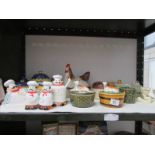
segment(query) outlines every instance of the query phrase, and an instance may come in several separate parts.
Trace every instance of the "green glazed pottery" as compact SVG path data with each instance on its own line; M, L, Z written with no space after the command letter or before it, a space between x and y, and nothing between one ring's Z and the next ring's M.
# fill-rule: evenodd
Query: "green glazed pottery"
M71 104L76 107L83 108L87 108L93 106L94 102L95 94L95 92L82 92L76 91L72 91L71 90L70 95Z

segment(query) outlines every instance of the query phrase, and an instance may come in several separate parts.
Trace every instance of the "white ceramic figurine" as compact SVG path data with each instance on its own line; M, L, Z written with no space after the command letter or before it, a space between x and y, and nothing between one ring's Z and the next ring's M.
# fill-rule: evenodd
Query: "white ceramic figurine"
M54 104L56 106L62 106L66 104L66 88L70 82L71 81L69 78L65 86L63 83L62 78L62 76L60 75L54 75L53 78L54 80L52 85L51 88L53 90Z
M45 81L41 84L43 85L43 89L41 93L40 92L39 103L39 109L44 110L49 110L53 108L52 106L53 104L53 96L51 88L52 82L49 82Z
M28 92L26 94L26 99L27 103L25 107L26 110L31 110L39 108L38 107L39 100L39 96L36 89L36 86L38 86L38 83L35 81L29 81L28 83L27 81L28 88Z
M10 79L11 80L7 80L4 84L4 85L7 89L7 92L5 96L4 101L3 103L6 104L11 104L9 103L13 104L17 104L22 102L20 101L25 97L21 94L20 93L20 87L19 87L16 85L14 80Z

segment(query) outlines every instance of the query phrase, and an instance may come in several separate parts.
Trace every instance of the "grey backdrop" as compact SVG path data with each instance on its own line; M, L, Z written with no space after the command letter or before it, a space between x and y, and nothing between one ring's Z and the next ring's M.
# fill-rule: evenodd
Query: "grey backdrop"
M28 78L31 78L33 74L41 70L47 74L51 77L55 74L60 74L64 75L64 70L65 64L70 63L72 67L74 75L80 75L87 71L91 71L90 82L101 80L106 81L112 80L116 80L120 79L128 83L136 82L136 39L131 39L109 38L95 37L61 36L46 36L30 35L26 35L26 74Z

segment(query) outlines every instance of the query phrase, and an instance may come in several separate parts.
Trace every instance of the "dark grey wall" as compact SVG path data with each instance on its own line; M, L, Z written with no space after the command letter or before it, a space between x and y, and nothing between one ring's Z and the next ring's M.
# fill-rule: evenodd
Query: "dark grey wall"
M15 21L9 20L1 20L0 23L0 58L1 56L0 63L0 76L4 81L8 79L8 78L12 78L16 80L19 80L20 76L24 71L24 67L25 68L23 64L24 64L24 35L22 27L20 21L16 20Z
M139 29L139 25L143 25L144 21L145 20L140 20L136 19L136 20L131 19L127 20L119 19L113 20L115 19L107 20L40 20L30 20L26 19L28 20L0 20L0 58L1 56L0 63L0 77L4 79L2 80L7 80L8 78L12 78L16 80L19 80L21 75L25 72L25 42L24 37L25 33L43 34L48 35L57 34L62 35L60 34L69 35L75 35L71 33L74 33L78 35L86 35L90 36L92 35L96 36L101 35L102 37L106 36L111 37L120 37L124 38L137 37L137 35L142 35L143 30ZM49 29L52 27L57 28L52 31ZM64 32L58 30L61 28L65 29ZM78 31L76 32L72 32L73 30ZM139 77L139 72L137 73L138 77ZM67 29L69 31L66 31L66 27ZM89 30L89 32L86 31Z

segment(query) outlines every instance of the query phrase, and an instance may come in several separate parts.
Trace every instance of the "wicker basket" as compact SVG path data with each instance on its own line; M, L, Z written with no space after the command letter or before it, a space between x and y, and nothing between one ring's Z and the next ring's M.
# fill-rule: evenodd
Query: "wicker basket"
M115 94L104 92L100 92L99 95L100 99L100 103L105 105L109 107L122 107L124 102L125 92L121 93L113 93Z
M70 94L71 104L76 107L83 108L87 108L93 106L94 102L95 92L86 92L82 93L77 91L71 91Z

